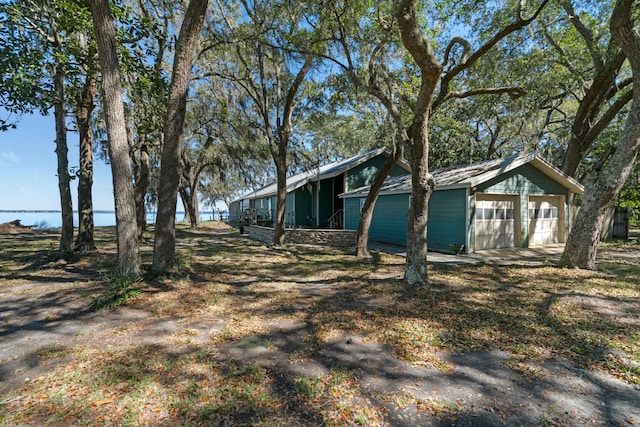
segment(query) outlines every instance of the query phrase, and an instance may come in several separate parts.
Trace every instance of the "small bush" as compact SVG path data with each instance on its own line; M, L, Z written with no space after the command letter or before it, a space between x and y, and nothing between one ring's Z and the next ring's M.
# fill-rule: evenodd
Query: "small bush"
M96 310L107 308L112 308L118 306L127 304L130 298L134 298L140 296L143 292L137 287L132 286L142 281L142 276L137 272L130 270L119 271L117 270L108 272L102 275L101 280L109 287L98 296L92 304L92 307Z

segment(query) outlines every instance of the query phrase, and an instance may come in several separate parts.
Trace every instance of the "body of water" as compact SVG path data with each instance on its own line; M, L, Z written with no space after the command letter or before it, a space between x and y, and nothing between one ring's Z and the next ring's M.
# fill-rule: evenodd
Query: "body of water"
M21 224L25 226L33 226L36 228L61 228L62 220L60 211L0 211L0 224L16 220L20 220ZM116 220L114 211L96 211L94 214L94 226L115 226ZM200 214L200 221L206 221L219 220L219 211L202 211ZM147 224L155 224L156 212L147 212ZM184 221L184 212L177 212L176 217L176 221ZM78 227L78 214L74 211L74 226ZM228 216L228 212L223 211L222 215L225 220Z

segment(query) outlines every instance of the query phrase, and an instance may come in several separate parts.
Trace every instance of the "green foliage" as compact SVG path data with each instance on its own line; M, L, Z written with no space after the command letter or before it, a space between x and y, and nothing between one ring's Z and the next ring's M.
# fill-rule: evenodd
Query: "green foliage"
M640 225L640 167L637 161L630 176L622 190L618 199L617 205L629 209L630 217L630 221L633 226L637 226Z
M295 386L298 391L304 395L308 397L312 397L321 393L322 391L321 377L308 378L304 377L298 377L295 382Z
M191 269L192 258L188 255L182 254L184 253L177 252L175 258L175 264L179 271L186 272L190 271Z
M93 309L98 310L112 308L118 306L127 304L130 298L139 297L142 293L142 289L132 286L142 281L142 276L137 272L130 270L119 271L115 270L106 273L101 276L101 280L108 288L100 294L91 305Z
M89 34L91 20L87 5L80 1L58 0L40 2L30 1L5 1L0 4L0 99L5 110L16 115L38 112L44 115L50 109L55 99L52 77L58 70L64 73L70 97L63 102L73 103L74 89L81 87L80 80L90 66L95 54L95 47ZM0 119L0 128L16 124Z

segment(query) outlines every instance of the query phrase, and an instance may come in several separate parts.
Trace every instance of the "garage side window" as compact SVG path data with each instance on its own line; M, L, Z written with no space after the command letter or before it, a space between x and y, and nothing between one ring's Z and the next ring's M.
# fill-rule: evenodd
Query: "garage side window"
M484 209L480 207L476 207L476 212L475 219L478 220L482 220L483 218L483 213Z

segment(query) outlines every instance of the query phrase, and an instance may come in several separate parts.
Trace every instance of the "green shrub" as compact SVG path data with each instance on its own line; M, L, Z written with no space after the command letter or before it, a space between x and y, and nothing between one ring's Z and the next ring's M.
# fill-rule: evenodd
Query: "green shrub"
M142 278L141 274L135 271L129 269L127 270L120 270L110 271L101 275L101 280L107 285L107 289L98 296L92 304L92 307L96 310L107 308L112 308L121 305L126 305L130 298L134 298L140 296L143 292L137 287L132 286L141 282Z

